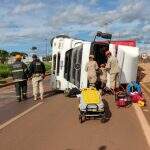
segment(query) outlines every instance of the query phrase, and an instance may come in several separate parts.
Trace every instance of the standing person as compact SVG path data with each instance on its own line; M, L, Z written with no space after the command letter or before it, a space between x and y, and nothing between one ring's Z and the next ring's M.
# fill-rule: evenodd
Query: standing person
M115 88L119 87L119 80L118 82L119 78L119 67L117 58L114 56L113 57L111 53L109 50L105 52L106 58L107 56L107 61L106 68L108 72L110 75L110 87L113 91L114 93Z
M44 80L46 70L45 67L44 63L40 61L37 57L38 56L34 54L33 57L32 55L33 61L31 63L29 67L29 73L32 78L33 92L35 102L36 101L38 97L38 92L40 95L40 99L43 100L43 95L44 91L43 86L43 78Z
M90 55L89 58L89 62L86 64L85 71L87 71L88 80L89 84L89 86L95 87L95 84L97 80L96 70L98 70L98 66L96 61L94 61L94 55Z
M99 76L101 84L101 89L104 89L106 87L107 77L106 64L101 64L99 70Z
M16 95L16 100L20 102L23 99L27 99L27 78L28 70L26 64L21 61L22 60L22 56L20 55L16 55L15 58L16 59L14 63L12 65L12 73L13 79L15 83Z

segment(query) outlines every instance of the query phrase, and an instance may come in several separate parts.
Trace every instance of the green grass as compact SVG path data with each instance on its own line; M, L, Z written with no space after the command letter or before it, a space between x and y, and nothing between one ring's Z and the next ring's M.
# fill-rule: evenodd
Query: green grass
M6 78L10 76L11 75L11 71L10 67L6 64L0 64L0 77L2 78Z
M6 78L10 76L11 74L11 70L9 66L10 65L4 64L0 64L0 79ZM44 62L46 70L47 73L51 73L51 63L49 62Z
M46 70L47 73L51 73L51 63L49 62L44 62Z

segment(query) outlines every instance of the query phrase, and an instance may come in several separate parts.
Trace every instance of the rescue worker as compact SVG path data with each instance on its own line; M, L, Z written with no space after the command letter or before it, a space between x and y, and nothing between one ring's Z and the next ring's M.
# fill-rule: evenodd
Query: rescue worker
M108 72L110 75L110 88L112 89L113 93L115 89L119 87L119 80L118 82L119 78L119 67L117 58L114 56L113 57L111 53L109 50L105 52L105 56L107 57L107 61L106 68Z
M43 95L44 91L43 86L43 78L44 80L46 70L45 67L44 63L39 60L37 56L38 55L33 54L35 55L32 56L33 60L30 65L29 68L29 74L31 78L32 76L32 82L33 90L34 100L36 101L38 97L38 92L40 95L40 99L43 100Z
M106 87L107 77L106 64L101 64L99 70L99 76L101 85L101 89L104 89Z
M94 55L90 55L89 57L89 61L86 65L85 70L87 73L88 82L90 87L95 87L95 84L97 80L97 76L96 71L98 70L98 66L96 61L94 61Z
M16 59L14 63L12 65L12 73L13 79L15 83L16 95L16 100L20 102L23 99L27 99L27 78L28 70L26 64L21 61L22 60L22 56L20 55L16 55L15 58Z

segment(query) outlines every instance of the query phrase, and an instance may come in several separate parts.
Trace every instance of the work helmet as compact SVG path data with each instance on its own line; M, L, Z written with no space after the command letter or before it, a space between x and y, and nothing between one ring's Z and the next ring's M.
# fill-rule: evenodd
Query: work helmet
M89 58L93 58L94 60L94 55L89 55Z
M23 57L19 54L18 53L15 57L16 60L21 60L22 58Z

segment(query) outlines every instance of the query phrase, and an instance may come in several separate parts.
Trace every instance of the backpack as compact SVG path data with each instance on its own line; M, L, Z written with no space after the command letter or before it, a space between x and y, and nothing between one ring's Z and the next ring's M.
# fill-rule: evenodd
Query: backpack
M116 105L119 107L126 107L128 104L128 100L126 92L120 91L117 93L116 94L116 98L115 102L116 100Z
M135 92L135 91L139 93L141 93L141 87L140 83L138 83L135 81L130 81L132 82L128 84L127 87L127 93Z
M77 95L81 93L79 89L75 88L71 88L73 89L70 89L68 93L65 95L72 98L77 96Z
M138 103L139 101L143 101L143 96L137 92L133 92L135 93L130 94L131 101L134 103Z

